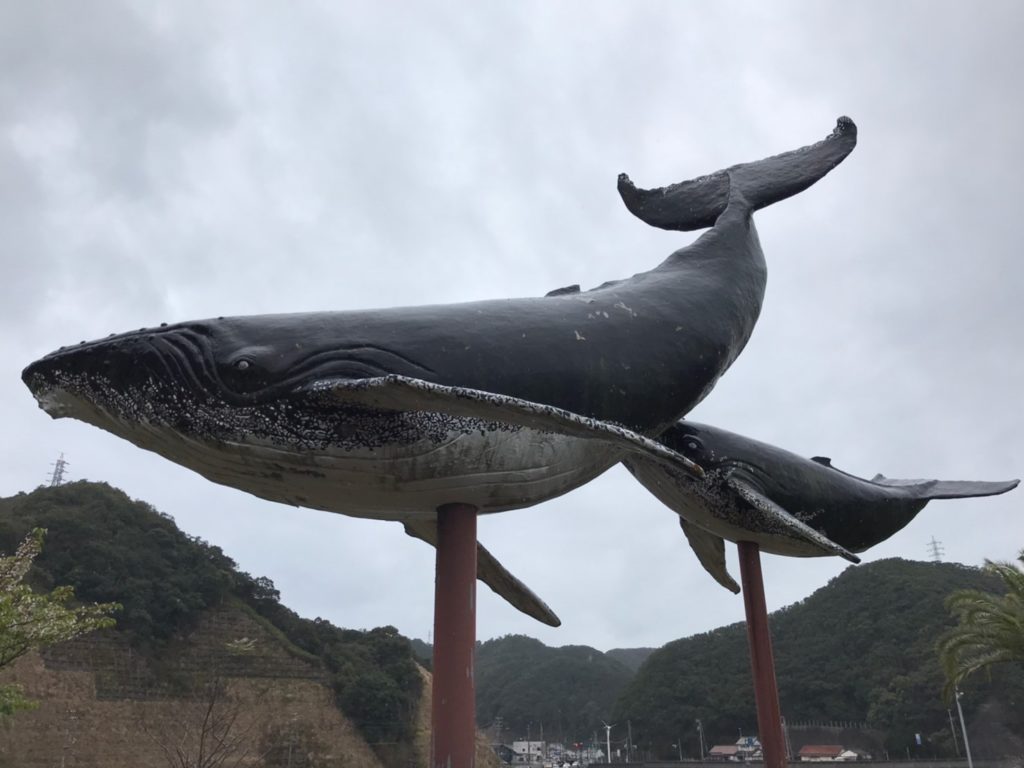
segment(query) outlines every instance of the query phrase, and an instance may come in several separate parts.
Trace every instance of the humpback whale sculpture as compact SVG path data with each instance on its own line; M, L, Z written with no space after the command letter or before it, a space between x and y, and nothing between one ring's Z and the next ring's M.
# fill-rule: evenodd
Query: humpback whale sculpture
M754 542L765 552L798 557L837 555L858 563L856 555L888 538L909 523L931 500L989 496L1004 493L1018 486L1019 480L996 482L920 480L895 480L877 474L871 481L840 471L824 456L807 459L771 445L704 424L682 420L660 435L661 442L702 466L705 475L697 479L639 457L629 457L623 462L644 486L680 516L680 524L700 563L720 584L737 593L740 588L726 570L723 539Z
M592 479L628 455L664 467L667 472L701 476L701 467L653 439L703 399L745 346L760 312L767 271L751 216L754 211L807 188L841 162L856 145L856 127L841 117L833 134L817 144L659 190L639 190L623 175L618 188L629 210L651 225L678 230L711 229L651 270L583 292L574 286L541 297L383 310L219 318L144 329L56 351L25 368L23 379L50 416L83 419L220 483L275 501L363 517L402 521L411 535L433 542L437 506L453 502L474 505L482 514L520 508L555 497ZM519 608L548 623L558 623L548 608L481 549L479 576Z

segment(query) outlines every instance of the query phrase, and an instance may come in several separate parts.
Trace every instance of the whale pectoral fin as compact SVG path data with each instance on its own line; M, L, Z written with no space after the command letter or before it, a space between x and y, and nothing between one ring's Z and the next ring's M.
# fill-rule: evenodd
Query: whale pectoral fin
M556 627L561 625L560 619L535 593L513 575L482 545L478 543L478 578L500 596L520 611L549 626Z
M437 412L459 417L470 417L574 437L601 440L625 451L643 456L675 471L681 471L698 478L704 478L703 469L692 461L657 441L614 423L580 415L560 408L511 396L467 388L442 385L420 379L391 374L387 376L363 379L331 379L318 381L301 389L308 394L331 397L340 402L388 410Z
M729 574L726 565L724 539L687 522L684 518L679 517L680 525L692 549L703 567L718 583L735 594L741 591L739 584Z
M555 613L531 590L503 567L491 553L478 542L477 547L477 578L517 609L542 623L554 627L560 626L561 622ZM406 534L437 547L437 530L436 521L417 521L404 523Z
M795 536L819 548L825 553L839 556L853 563L860 563L858 557L797 518L747 483L734 476L727 478L727 484L756 509L781 526L791 535Z
M875 484L901 489L918 499L929 500L979 497L997 495L1010 491L1017 487L1020 481L1016 479L1008 481L947 481L914 479L906 480L887 478L878 473L872 480Z

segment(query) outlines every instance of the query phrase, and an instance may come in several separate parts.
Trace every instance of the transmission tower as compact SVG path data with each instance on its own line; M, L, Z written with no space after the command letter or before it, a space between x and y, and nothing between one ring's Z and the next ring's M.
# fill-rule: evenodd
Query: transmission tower
M942 556L944 553L944 549L941 542L936 540L933 535L928 545L928 550L932 560L935 562L942 562Z
M66 469L69 464L64 458L64 454L62 452L57 461L52 464L54 468L50 478L50 487L55 487L61 485L64 481L64 474Z

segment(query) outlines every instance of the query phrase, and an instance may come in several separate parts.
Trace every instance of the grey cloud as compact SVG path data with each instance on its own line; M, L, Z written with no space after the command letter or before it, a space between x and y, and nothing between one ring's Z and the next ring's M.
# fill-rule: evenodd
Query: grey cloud
M220 544L248 570L273 577L291 606L351 626L391 623L422 637L430 631L432 553L393 527L274 506L215 485L84 425L46 421L18 380L21 365L61 344L145 324L214 315L431 303L539 293L572 282L590 286L648 268L690 238L645 228L621 209L614 176L624 170L644 185L664 184L818 139L846 112L861 125L860 146L844 165L807 193L757 214L770 272L765 309L748 348L693 416L810 455L826 453L851 472L998 479L1022 472L1021 264L1018 231L1022 51L1014 39L1023 15L1016 3L778 4L763 10L737 4L534 3L465 7L455 3L397 6L252 4L139 6L4 5L0 12L0 349L0 416L10 437L0 470L0 494L32 487L60 449L69 452L74 476L109 480L174 515L186 530ZM556 644L651 645L742 617L741 603L709 580L690 553L673 516L618 468L550 505L482 520L481 540L562 615L564 627L548 633L485 594L481 599L480 636L524 630ZM946 540L949 557L966 562L1014 555L1023 534L1012 495L973 503L936 503L903 532L868 555L922 557L930 535ZM841 562L765 559L770 602L777 606L804 596L846 567Z

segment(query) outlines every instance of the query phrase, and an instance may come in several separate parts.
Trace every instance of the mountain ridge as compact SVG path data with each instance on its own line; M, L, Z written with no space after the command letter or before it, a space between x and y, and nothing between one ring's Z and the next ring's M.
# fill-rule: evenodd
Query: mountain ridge
M178 531L171 517L105 484L80 482L0 499L0 551L12 551L30 528L40 525L51 529L31 580L41 589L71 583L82 600L123 602L118 631L139 652L158 656L164 646L189 633L206 610L233 599L285 638L295 654L320 663L339 709L351 716L371 742L408 740L422 686L413 654L429 663L430 645L405 638L390 626L365 632L338 628L323 620L304 620L281 604L272 581L240 572L218 547ZM770 614L783 712L791 721L837 721L861 723L873 734L864 748L901 753L921 732L923 744L913 752L920 757L952 755L947 706L937 697L943 681L934 651L935 639L952 623L942 604L951 590L963 588L997 589L999 584L975 567L887 559L848 568L807 598ZM618 648L604 652L581 644L551 648L531 637L510 635L478 643L476 667L478 722L502 742L538 735L567 742L588 740L602 721L631 724L635 742L650 756L670 757L678 752L700 754L694 722L701 718L708 742L734 740L733 733L756 731L745 630L739 623L669 642L661 648ZM991 750L1024 748L1024 672L1013 667L993 681L972 681L965 689L966 716L996 724Z

